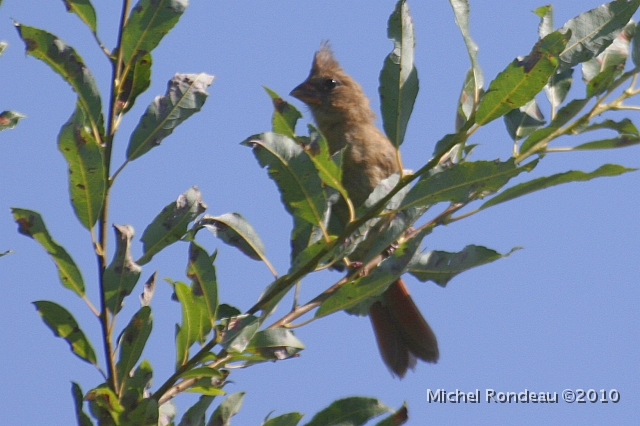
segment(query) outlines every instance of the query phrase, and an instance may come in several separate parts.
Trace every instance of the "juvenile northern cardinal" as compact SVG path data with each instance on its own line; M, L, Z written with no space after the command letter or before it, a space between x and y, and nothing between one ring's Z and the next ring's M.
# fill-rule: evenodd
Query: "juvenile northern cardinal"
M360 85L344 72L326 44L315 54L310 74L306 80L292 91L291 95L308 105L321 132L327 141L332 155L344 147L342 159L342 183L355 207L362 205L379 182L400 170L395 148L389 140L374 124L375 115ZM403 281L399 278L383 293L382 297L371 305L369 314L382 358L392 373L402 378L409 367L414 368L417 358L434 364L438 359L439 353L435 335L411 298Z

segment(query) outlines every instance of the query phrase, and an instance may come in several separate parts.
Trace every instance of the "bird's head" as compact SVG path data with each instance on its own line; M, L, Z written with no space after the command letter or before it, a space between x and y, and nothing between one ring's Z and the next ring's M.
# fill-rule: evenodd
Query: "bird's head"
M324 125L331 125L337 122L371 122L375 117L369 106L369 102L360 85L348 75L344 71L335 58L328 44L323 44L315 54L310 73L307 79L293 90L290 95L300 100L309 106L321 130Z

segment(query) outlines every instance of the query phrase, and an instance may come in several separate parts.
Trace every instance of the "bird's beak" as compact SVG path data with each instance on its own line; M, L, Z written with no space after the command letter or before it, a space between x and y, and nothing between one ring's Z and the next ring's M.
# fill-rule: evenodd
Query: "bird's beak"
M306 81L299 85L291 91L290 95L302 101L307 104L321 104L321 100L317 91L312 85L311 85Z

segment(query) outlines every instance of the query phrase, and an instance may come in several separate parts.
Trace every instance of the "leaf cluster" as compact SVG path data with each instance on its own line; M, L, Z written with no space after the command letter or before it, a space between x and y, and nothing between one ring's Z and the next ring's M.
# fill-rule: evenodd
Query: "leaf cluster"
M92 74L76 50L48 31L15 23L28 54L44 62L70 85L77 97L74 110L58 134L58 146L67 162L70 200L79 222L88 230L98 261L99 304L86 297L84 277L70 254L50 234L40 213L20 207L12 210L19 232L36 240L54 261L62 285L84 300L100 324L105 365L99 365L94 346L69 310L52 301L33 302L46 325L69 345L73 354L96 367L105 381L84 394L76 383L71 386L78 425L94 424L84 406L100 425L141 425L174 424L173 396L186 391L201 395L178 424L227 424L242 406L244 393L229 394L207 419L206 413L215 397L227 394L223 389L233 368L295 357L305 347L292 330L295 320L314 310L311 321L341 310L360 315L392 282L405 273L444 286L459 273L510 255L472 243L457 252L421 251L422 242L436 227L460 220L495 205L555 185L626 173L633 169L607 163L593 171L567 170L548 176L522 180L548 153L619 148L640 143L640 134L630 118L595 120L604 113L639 109L624 102L640 93L635 86L640 68L640 32L631 18L640 5L640 0L616 0L582 14L554 31L552 6L539 7L539 40L526 56L516 58L485 87L477 47L469 32L469 6L467 0L450 0L470 58L470 68L464 77L453 131L436 142L430 159L416 173L398 173L381 182L363 206L355 210L342 183L340 153L332 157L324 137L311 124L306 135L295 134L301 113L272 90L266 89L274 107L271 131L248 137L244 142L279 190L282 204L292 218L290 267L280 276L266 257L264 245L253 226L239 213L205 214L207 207L197 186L191 187L163 208L142 233L142 256L135 260L130 253L135 230L130 225L115 225L115 252L109 260L107 231L110 188L124 168L159 145L179 125L203 107L214 77L207 74L177 74L169 80L166 93L152 100L130 136L125 159L117 168L112 166L112 147L120 124L138 98L150 85L153 51L176 24L187 7L187 0L140 0L135 6L124 0L117 45L109 51L98 38L96 14L90 0L65 0L66 9L84 22L113 70L110 94L102 95ZM152 301L157 276L154 272L143 285L139 308L118 334L115 320L141 278L143 268L161 251L179 240L189 245L184 281L168 279L183 314L175 330L175 371L152 391L153 368L142 355L153 326ZM398 149L402 145L419 87L413 23L406 0L399 0L389 19L387 32L394 46L383 62L379 89L385 133ZM217 251L209 252L196 237L204 229L253 260L263 262L274 275L254 306L244 312L220 301L215 262ZM313 417L307 425L362 424L389 411L393 413L377 424L402 424L407 418L406 406L394 412L375 399L356 397L336 401ZM279 302L309 275L330 268L342 270L350 265L345 275L314 297L267 325ZM472 160L472 137L478 129L501 117L512 140L507 160ZM615 136L568 147L554 146L557 138L605 129ZM566 100L578 67L587 86L583 97ZM263 425L297 425L303 415L289 413L264 420ZM349 224L337 227L331 213L338 202L348 206ZM552 113L547 124L538 104L544 92ZM358 267L348 260L355 252L362 261ZM508 186L517 176L522 182Z

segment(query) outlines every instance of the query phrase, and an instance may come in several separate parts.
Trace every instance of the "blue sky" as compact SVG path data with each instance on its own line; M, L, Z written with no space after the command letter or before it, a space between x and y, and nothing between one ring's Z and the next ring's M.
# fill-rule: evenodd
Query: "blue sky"
M309 417L337 398L354 395L372 396L397 409L406 400L412 424L630 424L637 416L637 399L640 394L639 227L640 173L636 173L561 186L508 202L435 231L423 244L425 248L458 251L468 244L483 245L505 253L515 246L525 247L507 258L457 276L445 289L407 277L414 299L438 336L441 358L437 365L421 364L402 381L392 378L380 360L368 320L339 313L295 331L308 348L298 358L233 372L227 392L246 391L244 406L233 424L258 424L268 413L303 412ZM115 142L113 165L121 165L130 133L153 97L165 93L167 81L177 72L215 74L204 109L182 125L159 147L127 166L113 187L110 222L133 225L137 240L157 212L194 184L199 187L212 215L239 211L253 224L265 244L267 256L281 274L288 269L290 219L282 207L275 186L247 148L238 144L248 136L269 130L272 106L261 85L270 87L307 113L299 102L285 95L307 76L313 54L322 40L329 40L340 63L361 84L378 112L377 84L380 67L392 46L386 35L387 20L396 2L336 1L215 2L195 1L154 53L152 85L125 118ZM8 208L14 206L40 211L53 237L70 252L82 269L90 298L97 304L95 260L88 234L76 219L68 199L66 164L55 143L60 128L73 112L75 96L69 86L40 61L26 55L11 20L49 30L77 49L93 72L106 99L110 67L83 24L74 15L66 13L62 2L37 0L6 0L0 9L0 38L10 44L0 59L3 88L0 109L14 109L28 116L13 130L0 133L0 250L15 252L0 259L3 282L0 303L0 396L5 424L73 424L70 381L78 381L85 392L102 380L95 370L72 355L64 341L54 338L30 304L36 300L51 300L70 308L99 353L99 326L82 301L60 286L53 263L35 242L18 234ZM406 168L417 169L428 160L435 142L453 129L457 98L469 61L448 2L409 2L416 29L416 60L421 88L402 149ZM515 57L527 54L537 39L536 2L497 0L490 2L471 1L471 33L480 48L479 58L487 83ZM427 402L427 390L522 392L558 392L575 389L618 389L621 402L586 404L443 404ZM218 248L217 268L221 300L248 310L270 279L269 269L204 234L200 241L210 252ZM174 364L173 327L180 319L179 305L170 300L171 286L160 280L152 303L154 330L143 356L153 364L156 386L170 374ZM590 172L605 162L640 168L640 149L635 147L613 151L551 154L525 179L576 169ZM509 158L512 143L500 119L475 134L470 142L479 144L471 159ZM145 266L141 281L158 269L159 276L185 280L186 244L175 244ZM97 2L99 36L107 47L114 46L120 2ZM556 28L577 14L599 5L600 0L554 2ZM339 278L335 271L304 281L300 299L305 302ZM180 414L196 400L192 394L175 399ZM133 296L121 314L120 325L139 307ZM580 97L585 87L577 82L569 97ZM638 112L616 115L640 122ZM134 257L141 255L141 244L134 244ZM284 301L278 312L285 313L290 301ZM586 139L560 141L569 145Z

